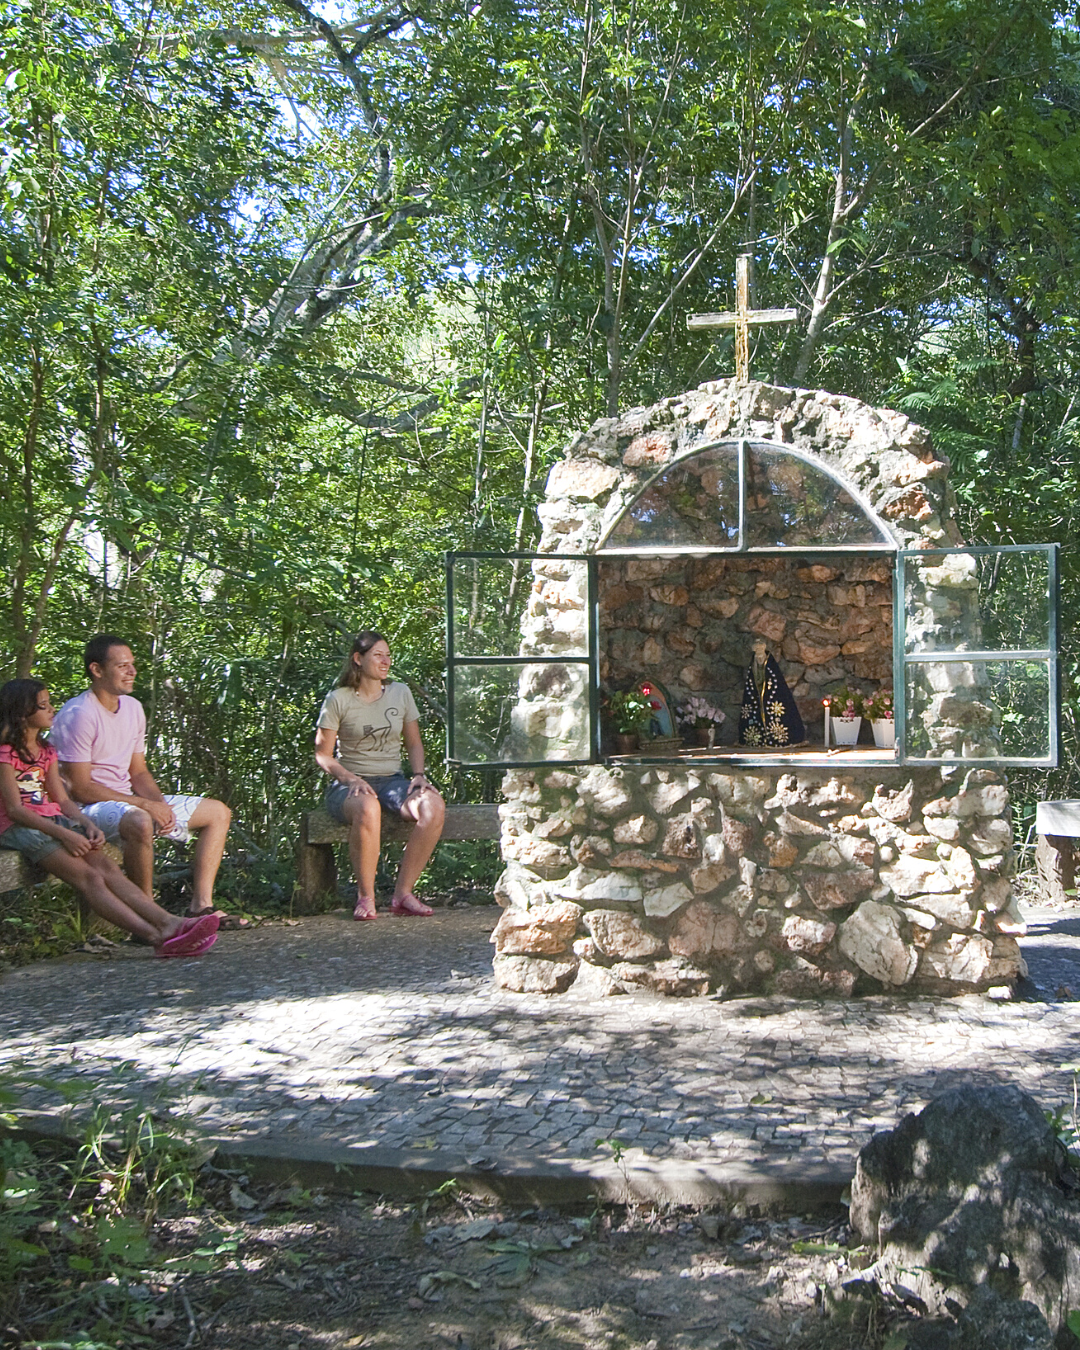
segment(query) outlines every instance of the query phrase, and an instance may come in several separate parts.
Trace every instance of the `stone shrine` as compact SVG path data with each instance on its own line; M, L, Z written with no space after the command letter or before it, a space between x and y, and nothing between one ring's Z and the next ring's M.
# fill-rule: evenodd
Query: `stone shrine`
M936 456L929 434L902 415L841 396L729 380L597 423L574 440L548 477L540 554L596 555L599 679L614 689L642 676L664 682L674 703L702 692L726 711L725 735L737 726L743 674L752 642L763 636L781 664L814 745L788 755L756 758L729 746L688 755L616 757L585 765L510 769L503 780L502 853L506 866L495 893L504 911L493 935L495 979L506 989L534 992L650 990L667 994L764 991L803 997L911 989L944 994L1009 986L1023 968L1015 935L1024 929L1011 895L1014 858L1007 785L995 766L899 764L892 751L835 757L824 750L821 696L841 680L870 691L893 686L894 561L898 549L959 547L946 459ZM1000 723L976 662L922 666L909 694L930 757L993 759ZM571 562L539 558L522 627L521 655L554 655L584 642L589 598ZM979 621L974 559L951 553L912 570L906 609L908 634L975 632ZM537 744L567 738L570 701L564 667L536 665L520 678L514 717ZM744 551L722 552L737 526ZM737 466L740 491L724 499Z

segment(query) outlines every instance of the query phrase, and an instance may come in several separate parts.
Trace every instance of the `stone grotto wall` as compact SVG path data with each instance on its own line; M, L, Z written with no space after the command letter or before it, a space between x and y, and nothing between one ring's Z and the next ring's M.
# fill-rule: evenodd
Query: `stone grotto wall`
M504 912L494 934L496 980L509 990L557 992L572 986L612 993L637 987L673 994L770 990L804 997L901 988L946 992L1009 985L1022 969L1011 883L1014 861L1007 789L1002 776L985 768L746 769L674 764L669 768L622 765L510 771L504 781L502 847L506 868L496 891ZM602 648L611 680L651 674L673 691L722 691L731 720L737 707L734 679L756 634L772 643L807 713L825 684L850 675L866 687L891 681L881 624L891 621L890 562L880 557L805 560L788 558L605 559L602 565ZM820 392L721 382L596 425L574 440L549 477L541 552L593 553L656 469L715 440L742 436L790 444L822 461L863 492L902 546L958 545L945 459L936 457L928 433L897 413ZM993 752L997 720L978 665L928 666L916 699L929 752ZM522 655L580 651L586 635L585 595L572 563L538 561L522 632ZM962 556L921 571L908 598L909 624L923 638L961 639L979 632L974 561ZM547 726L552 751L568 733L568 705L556 667L534 667L522 679L515 716L538 744Z

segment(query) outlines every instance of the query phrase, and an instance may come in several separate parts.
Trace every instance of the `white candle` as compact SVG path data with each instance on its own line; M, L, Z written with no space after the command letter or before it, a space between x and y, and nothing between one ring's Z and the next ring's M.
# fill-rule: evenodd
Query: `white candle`
M829 748L830 736L830 700L823 700L824 708L824 740L825 748Z

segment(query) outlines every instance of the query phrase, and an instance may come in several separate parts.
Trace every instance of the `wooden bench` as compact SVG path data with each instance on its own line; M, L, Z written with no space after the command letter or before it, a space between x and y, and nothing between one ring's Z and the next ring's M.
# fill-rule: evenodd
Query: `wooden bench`
M300 841L297 850L297 877L293 906L295 914L317 913L327 895L337 899L337 871L335 845L348 842L348 827L337 823L321 808L305 814L301 820ZM501 833L497 804L456 804L447 806L442 840L498 839ZM381 838L383 842L405 842L413 828L411 822L383 814Z
M8 849L0 849L0 894L30 887L45 880L46 874L30 864L16 851Z

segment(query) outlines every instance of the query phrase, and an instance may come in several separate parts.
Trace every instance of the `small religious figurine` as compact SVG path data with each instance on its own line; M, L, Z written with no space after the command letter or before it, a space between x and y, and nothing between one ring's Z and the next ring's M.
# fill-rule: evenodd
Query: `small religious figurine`
M753 645L753 660L747 672L740 715L739 740L741 745L763 747L793 747L806 742L805 727L793 697L774 657L768 653L766 643L760 639Z

